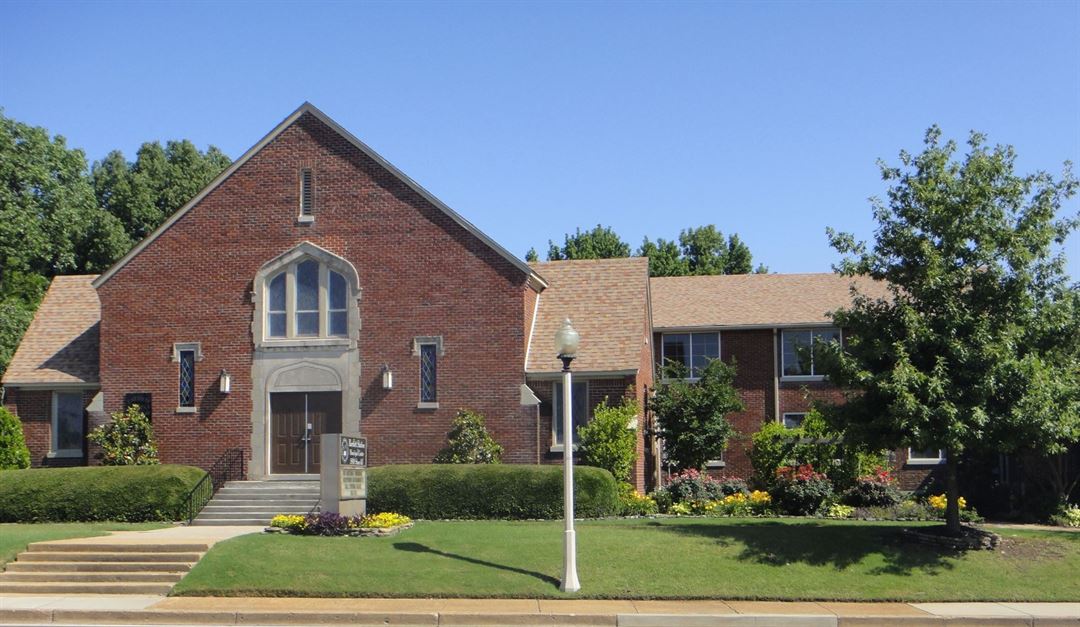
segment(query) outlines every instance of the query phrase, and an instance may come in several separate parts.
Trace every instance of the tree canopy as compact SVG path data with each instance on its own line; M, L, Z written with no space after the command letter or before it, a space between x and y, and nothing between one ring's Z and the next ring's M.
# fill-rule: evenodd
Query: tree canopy
M609 227L605 227L598 224L594 229L583 232L578 228L573 235L567 234L564 239L564 244L560 246L549 240L548 261L588 259L602 259L626 257L630 256L630 246L625 242Z
M213 146L202 154L188 141L169 141L164 149L158 142L144 144L135 163L127 164L119 151L113 151L90 171L83 150L69 148L63 136L50 136L49 131L7 118L0 109L0 375L3 374L53 275L102 272L196 193L229 164L229 159Z
M834 383L853 391L846 404L829 408L826 416L849 437L876 447L945 448L949 528L960 529L956 469L959 457L966 452L1009 452L1023 445L1050 454L1080 440L1080 293L1064 273L1064 241L1079 224L1075 216L1061 217L1064 202L1076 193L1077 185L1068 164L1059 180L1043 172L1023 176L1014 172L1015 152L1010 146L988 146L983 135L971 133L967 153L957 160L955 141L942 142L940 129L933 127L926 133L923 152L915 156L901 151L899 167L880 164L882 176L889 184L886 200L872 200L877 236L870 247L848 234L828 230L831 245L847 257L836 268L841 274L867 276L887 282L891 297L879 301L858 294L850 308L833 313L834 322L848 331L848 345L826 347L825 372Z
M646 237L636 252L636 256L648 257L650 276L671 276L761 273L767 272L767 268L761 265L754 269L750 249L736 234L726 238L714 225L682 229L677 242L660 238L654 242ZM621 258L631 256L631 247L610 227L598 225L593 229L583 232L579 227L574 234L567 234L561 246L549 240L548 261L564 260ZM534 248L526 253L526 261L536 261L538 257Z

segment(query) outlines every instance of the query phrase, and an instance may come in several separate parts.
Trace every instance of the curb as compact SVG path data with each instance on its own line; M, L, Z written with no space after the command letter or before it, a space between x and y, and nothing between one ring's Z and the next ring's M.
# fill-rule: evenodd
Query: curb
M857 616L753 614L568 614L393 612L227 611L191 610L132 610L0 609L0 624L104 624L237 625L347 625L439 627L496 626L521 627L555 626L568 627L794 627L866 627L886 625L975 625L991 627L1036 627L1065 626L1080 627L1080 617L1043 618L1026 616L903 616L875 615Z

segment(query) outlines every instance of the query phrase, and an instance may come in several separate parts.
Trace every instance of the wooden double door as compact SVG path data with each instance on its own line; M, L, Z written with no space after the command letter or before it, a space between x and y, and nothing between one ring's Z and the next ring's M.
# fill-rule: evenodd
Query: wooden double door
M342 392L286 392L270 394L271 420L271 474L303 474L320 472L320 436L324 433L340 433L342 424Z

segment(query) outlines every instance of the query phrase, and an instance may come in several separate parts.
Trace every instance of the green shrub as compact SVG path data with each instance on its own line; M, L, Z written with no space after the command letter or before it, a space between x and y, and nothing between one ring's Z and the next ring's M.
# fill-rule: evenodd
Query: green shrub
M205 474L203 470L189 466L169 465L149 466L113 466L35 469L0 471L0 522L124 521L128 522L176 520L189 492Z
M159 463L152 425L138 405L131 405L126 411L111 413L111 422L101 425L88 434L87 439L102 448L100 458L103 464L108 466L137 465L151 465Z
M760 430L752 436L752 446L749 455L754 472L753 482L757 488L772 490L776 482L776 471L781 467L808 464L828 475L835 489L842 491L855 485L859 477L872 474L876 468L887 464L884 452L865 452L843 444L843 434L829 430L820 413L811 409L799 428L787 428L780 424L771 422L764 424Z
M620 516L644 516L658 514L658 506L655 500L649 496L643 495L637 492L631 484L627 483L619 483Z
M455 417L448 438L448 446L438 453L433 462L439 464L484 464L499 463L503 449L487 432L482 415L474 411L461 409Z
M1059 507L1058 512L1051 517L1051 523L1055 525L1066 527L1080 527L1080 507L1066 504Z
M30 454L25 442L21 421L4 407L0 406L0 470L15 469L24 469L30 467Z
M368 472L368 498L367 507L369 512L395 512L419 519L553 519L563 516L563 474L561 466L504 464L494 465L395 465L372 468ZM574 468L575 500L575 517L613 516L619 513L618 487L612 475L603 469L582 466Z
M813 465L806 464L795 468L782 466L777 472L777 479L770 493L777 507L783 512L790 515L814 515L822 509L833 494L833 487L826 475L814 471Z
M896 505L901 501L902 497L895 478L889 470L884 468L877 468L873 474L863 476L858 478L852 487L844 493L844 502L849 505L860 507L870 507L874 506L885 507Z
M606 399L595 408L592 420L578 429L583 464L602 468L609 471L617 481L629 482L636 454L636 429L630 427L631 422L638 416L638 405L634 398L624 398L619 406L609 406Z

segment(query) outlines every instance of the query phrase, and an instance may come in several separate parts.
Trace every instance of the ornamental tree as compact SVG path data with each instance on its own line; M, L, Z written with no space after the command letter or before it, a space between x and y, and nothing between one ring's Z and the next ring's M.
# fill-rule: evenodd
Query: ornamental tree
M86 436L89 441L101 447L102 451L100 455L103 465L154 465L159 463L158 453L150 420L142 411L139 405L133 404L124 411L112 413L110 422L97 427Z
M846 276L867 276L887 283L890 297L876 300L855 292L851 307L832 313L835 324L847 330L847 346L824 346L824 369L831 381L851 391L846 404L828 408L827 419L850 438L874 447L942 448L946 451L947 527L960 532L957 463L963 453L1010 452L1024 445L1043 453L1055 453L1080 440L1080 294L1064 272L1064 242L1079 222L1075 216L1063 216L1065 203L1078 189L1068 162L1059 180L1043 172L1023 176L1014 172L1015 153L1011 146L987 146L983 134L971 133L966 154L958 158L954 141L942 142L940 130L935 126L926 131L924 151L917 155L900 152L900 166L879 165L883 179L889 183L886 200L872 199L877 229L870 247L848 234L827 230L832 246L847 257L834 269Z
M666 382L657 387L654 399L650 403L656 417L659 435L663 440L663 449L668 460L678 468L704 468L708 460L720 458L734 429L725 416L731 413L745 409L733 384L736 373L735 364L729 365L715 358L700 371L700 378L696 381L687 380L688 372L682 363L669 362L664 368Z
M472 410L460 409L453 420L451 429L448 434L448 445L438 453L432 462L439 464L480 464L499 463L503 449L487 431L484 416Z

